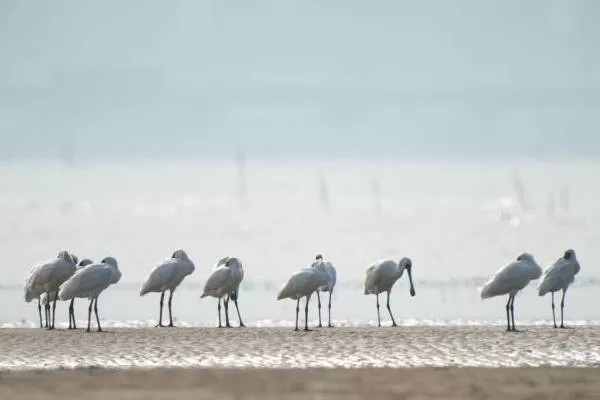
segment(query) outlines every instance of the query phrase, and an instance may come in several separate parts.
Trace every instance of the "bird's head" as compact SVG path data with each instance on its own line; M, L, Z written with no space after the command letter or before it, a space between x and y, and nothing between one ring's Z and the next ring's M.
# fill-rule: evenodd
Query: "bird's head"
M405 257L400 260L399 265L399 266L402 270L406 270L409 278L410 286L410 294L413 298L416 294L412 277L412 261L409 257Z
M182 249L178 249L174 251L171 258L181 259L183 260L187 260L189 259L186 252Z
M576 257L575 252L573 249L569 249L567 250L566 250L563 256L564 259L567 260L574 260Z

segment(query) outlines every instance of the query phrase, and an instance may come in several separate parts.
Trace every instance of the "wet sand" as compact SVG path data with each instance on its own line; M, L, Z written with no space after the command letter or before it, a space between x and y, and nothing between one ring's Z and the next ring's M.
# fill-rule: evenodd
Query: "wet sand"
M295 332L289 328L242 328L223 329L211 328L177 328L109 329L103 333L65 330L46 331L41 329L0 329L0 370L76 368L81 367L131 368L176 367L195 368L308 368L437 367L460 366L481 367L566 366L591 367L600 366L600 327L579 327L575 329L554 329L550 327L523 327L524 332L506 333L501 326L479 327L438 327L360 328L348 328L318 329L311 332Z
M513 400L530 399L581 399L597 399L600 395L600 368L560 368L476 368L348 369L186 369L104 370L93 368L64 371L14 371L0 373L0 398L25 400L80 399L165 399L283 399L379 399L448 399L509 399Z

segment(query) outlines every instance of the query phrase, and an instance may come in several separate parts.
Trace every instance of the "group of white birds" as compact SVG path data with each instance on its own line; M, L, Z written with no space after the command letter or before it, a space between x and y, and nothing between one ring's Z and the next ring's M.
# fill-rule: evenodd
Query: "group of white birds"
M564 254L544 271L543 271L530 253L521 253L516 260L499 269L483 286L480 293L482 299L508 294L509 296L506 306L507 326L507 331L516 331L514 312L514 302L516 294L534 280L541 278L537 287L539 296L543 296L550 292L552 296L552 309L554 328L557 328L555 313L554 293L562 290L561 309L561 321L560 328L564 328L564 302L566 293L569 287L574 281L575 277L580 270L580 265L573 249L567 249Z
M99 264L87 259L79 260L75 255L63 250L54 259L35 266L31 269L25 284L25 299L28 303L37 297L40 327L44 327L41 312L42 304L45 309L45 327L54 330L56 304L57 300L70 300L69 311L69 329L76 329L74 310L74 298L89 298L87 331L90 331L92 308L95 312L98 330L102 331L97 307L98 297L109 286L117 283L121 277L117 262L113 257L106 257ZM532 281L542 277L538 286L540 297L551 292L554 327L556 327L554 292L563 290L560 327L564 328L563 312L565 294L580 269L574 250L570 249L544 272L530 253L523 253L514 261L499 269L480 290L482 299L509 294L506 310L508 331L515 331L514 312L515 295ZM332 297L337 279L336 269L332 263L323 259L319 253L311 265L294 273L283 286L277 296L278 300L288 298L296 300L296 311L295 330L297 330L301 298L306 297L304 330L308 330L308 306L313 293L317 294L319 324L322 328L320 292L329 292L327 327L331 327L331 309ZM168 258L153 268L141 288L140 296L153 292L161 293L160 300L158 327L173 327L172 302L174 292L186 276L194 272L195 266L184 250L178 249ZM240 327L244 327L238 306L239 290L244 274L242 262L236 257L224 257L215 264L204 286L202 297L216 297L218 301L218 326L223 327L221 316L221 301L223 301L225 316L225 327L230 327L229 310L229 301L234 300ZM397 326L390 305L390 294L395 282L407 271L411 296L416 296L412 276L412 260L405 257L398 262L391 260L378 261L367 268L365 282L364 295L376 295L378 326L381 326L379 294L387 292L386 306L393 326ZM169 325L162 325L165 291L169 291L168 305L169 315Z

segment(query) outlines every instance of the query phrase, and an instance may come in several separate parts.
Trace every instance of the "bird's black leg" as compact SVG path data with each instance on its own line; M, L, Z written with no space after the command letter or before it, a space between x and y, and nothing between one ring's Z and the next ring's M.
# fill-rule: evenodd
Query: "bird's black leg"
M52 328L50 329L55 329L55 314L56 306L58 295L58 293L57 293L53 303L52 310Z
M565 288L564 287L561 303L561 323L560 328L565 328L564 323L563 317L564 307L564 301L567 289Z
M159 313L159 319L158 324L154 327L163 327L162 320L163 309L164 301L164 290L161 294L159 305L160 308Z
M102 332L102 328L101 327L99 318L98 313L98 308L97 304L98 300L98 297L96 297L94 304L94 311L96 316L98 332Z
M310 330L308 327L308 306L310 298L310 296L308 296L306 297L305 312L305 331L309 331Z
M319 290L317 290L316 293L317 293L318 305L318 313L319 323L318 327L322 327L321 314L321 303Z
M389 313L392 320L392 326L396 327L397 325L392 314L391 308L390 305L390 293L388 290L387 295L387 308Z
M378 320L378 327L381 327L380 316L380 308L378 295L380 295L377 292L376 297L376 304Z
M297 331L299 330L298 327L299 309L299 299L300 301L299 297L297 300L296 313L296 318L295 329L293 330Z
M222 328L223 327L221 321L221 299L219 296L218 301L218 317L219 323L218 328Z
M45 313L45 328L49 329L50 311L50 305L48 300L44 307Z
M228 294L224 301L225 316L226 322L226 327L231 327L229 320L228 311L229 298L230 296Z
M172 306L173 290L171 290L168 302L169 315L169 319L170 321L168 326L170 327L174 327L172 316Z
M69 307L69 328L67 329L76 329L75 321L74 308L74 299L75 298L71 299Z
M234 304L235 304L238 316L239 322L240 327L245 327L244 322L243 324L238 305L238 294L236 290L235 295L235 297L233 297Z
M511 296L510 294L506 305L507 324L507 331L511 331L510 316L510 310Z
M90 301L88 311L88 323L86 332L90 332L91 316L94 299L93 297Z
M515 297L514 295L512 296L511 307L510 305L511 311L512 327L512 331L516 331L515 321L514 310L514 305Z
M40 328L43 328L43 323L41 311L41 300L38 296L38 309L40 324Z
M553 320L553 324L554 328L557 328L555 314L555 309L554 296L554 292L551 292L552 302L552 308Z
M328 327L333 327L333 325L331 323L331 306L332 290L330 290L329 293L328 313Z

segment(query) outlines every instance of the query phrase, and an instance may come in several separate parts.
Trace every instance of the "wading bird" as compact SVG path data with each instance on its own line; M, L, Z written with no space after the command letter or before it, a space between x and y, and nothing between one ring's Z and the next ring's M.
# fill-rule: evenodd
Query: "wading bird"
M507 324L507 331L516 331L515 325L514 308L514 300L517 293L528 285L531 280L535 280L539 278L542 272L541 268L537 263L532 255L528 253L523 253L517 257L516 261L511 262L498 270L483 286L480 290L481 298L484 299L508 294L509 296L506 306ZM511 325L511 315L512 317L512 328Z
M556 262L545 270L538 286L539 295L543 297L546 293L550 292L552 296L552 309L554 328L557 328L555 313L554 292L562 290L561 309L561 321L560 328L565 328L563 316L565 295L570 285L574 282L575 276L580 270L580 265L578 261L574 250L568 249Z
M121 277L117 262L113 257L106 257L99 263L94 263L87 266L79 271L63 284L59 292L59 298L62 300L69 300L76 297L89 299L88 318L87 332L90 332L92 305L94 308L97 322L98 332L102 331L98 314L97 304L99 295L109 286L118 282Z
M381 327L379 298L379 294L383 292L387 292L387 308L392 321L392 326L397 326L390 307L390 293L395 282L402 276L405 269L408 275L410 286L410 296L415 296L415 291L412 278L412 261L408 258L404 257L398 262L391 260L385 260L377 262L369 267L366 272L365 286L364 295L376 294L376 302L378 321L378 326Z
M244 277L244 272L242 264L238 258L230 257L225 257L218 261L206 282L204 288L201 298L209 296L218 298L218 315L219 323L218 327L222 328L221 317L221 298L225 296L223 303L225 310L225 327L231 327L228 313L229 299L233 300L237 311L240 327L245 327L241 318L238 305L239 289L240 284Z
M194 272L195 268L194 264L183 249L179 249L174 252L170 258L157 265L150 273L143 285L140 291L140 297L147 293L154 292L161 293L160 302L159 320L156 327L163 327L162 320L163 308L165 291L168 290L170 291L168 302L169 316L169 327L173 327L172 310L172 300L174 292L184 278Z

